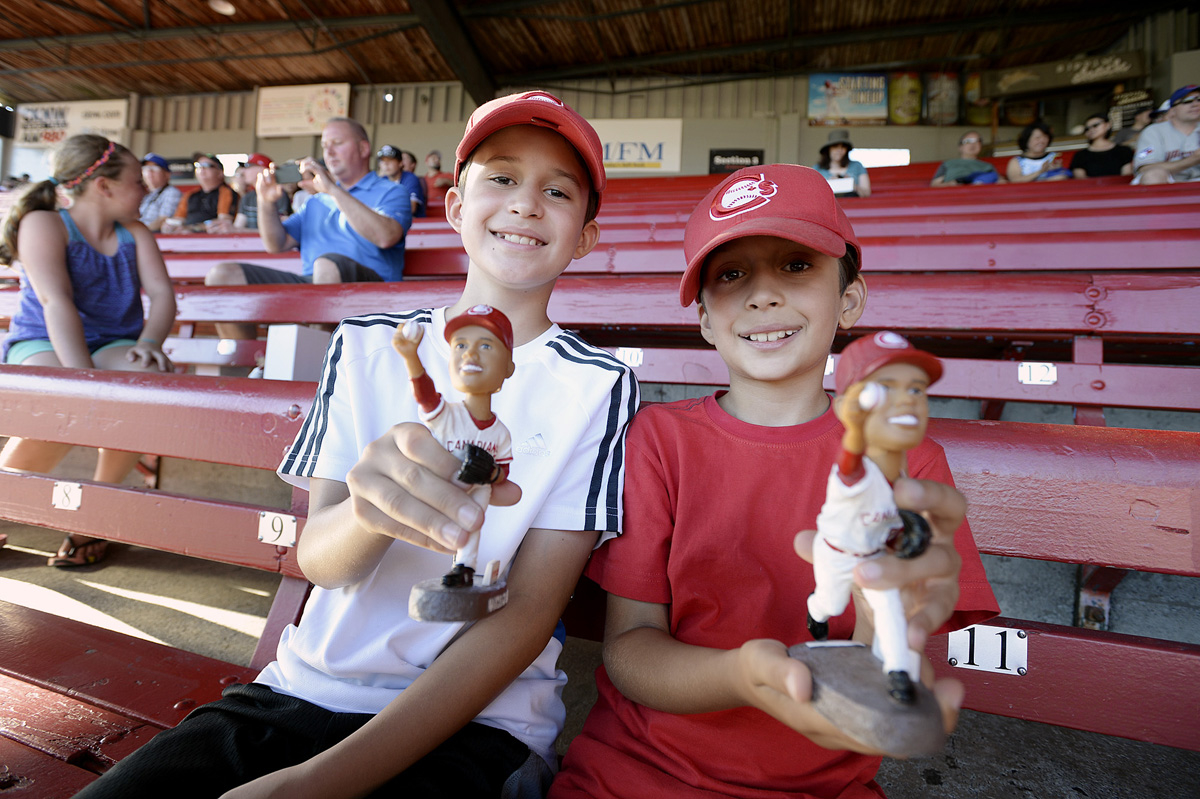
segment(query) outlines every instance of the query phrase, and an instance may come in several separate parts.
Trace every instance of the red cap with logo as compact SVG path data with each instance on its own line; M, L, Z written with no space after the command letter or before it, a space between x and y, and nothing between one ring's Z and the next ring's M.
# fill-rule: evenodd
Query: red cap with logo
M855 340L845 348L839 357L835 371L835 389L840 394L852 385L868 377L877 370L892 363L900 362L914 365L926 372L931 385L943 376L942 362L931 354L915 347L903 336L891 331L881 331L871 335Z
M598 135L589 122L555 96L541 91L530 91L497 98L478 107L469 117L464 135L456 150L455 181L460 174L463 164L474 150L489 136L505 128L518 125L534 125L554 130L565 138L580 155L587 168L593 189L598 193L602 193L606 185L602 146Z
M447 321L444 334L446 341L450 343L452 334L458 329L468 326L480 326L489 330L499 338L511 352L513 348L513 333L511 323L504 313L486 304L477 304L458 316Z
M686 307L696 300L700 288L701 270L706 256L718 246L734 239L759 235L782 238L804 245L829 256L839 258L845 254L847 245L862 253L852 227L824 177L813 168L787 164L774 164L740 169L718 184L693 210L685 229L684 248L686 267L680 286L680 302Z
M265 155L260 153L253 153L243 164L247 166L251 165L258 166L269 169L272 163L271 159Z

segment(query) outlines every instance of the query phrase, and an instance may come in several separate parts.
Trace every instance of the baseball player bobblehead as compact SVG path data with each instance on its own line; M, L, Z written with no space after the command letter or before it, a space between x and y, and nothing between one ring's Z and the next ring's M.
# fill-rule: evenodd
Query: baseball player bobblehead
M855 565L890 551L899 557L915 557L924 552L932 537L929 525L921 515L896 507L891 485L906 472L906 453L923 441L928 419L927 388L942 376L940 360L912 346L903 336L885 331L857 340L844 349L835 371L836 413L843 425L842 451L828 478L826 499L817 518L817 533L813 545L814 592L808 598L807 626L815 641L789 647L789 654L807 664L812 674L814 707L852 737L894 756L930 755L941 751L946 739L937 702L919 680L920 655L907 645L907 621L900 591L863 589L861 594L873 613L874 637L871 649L845 641L827 641L830 618L844 612L850 600Z
M393 347L404 358L423 421L437 440L463 464L456 478L469 485L472 498L486 508L493 484L506 481L513 454L509 429L491 412L491 397L514 372L512 357L513 336L510 322L502 312L482 303L447 321L444 338L450 345L450 376L453 387L465 396L461 402L448 402L442 397L425 371L417 352L425 329L413 321L405 324L393 336ZM508 589L497 579L499 563L489 564L479 585L475 580L480 533L476 532L456 554L452 570L439 580L427 580L415 586L410 597L410 617L428 621L463 621L477 619L506 605Z

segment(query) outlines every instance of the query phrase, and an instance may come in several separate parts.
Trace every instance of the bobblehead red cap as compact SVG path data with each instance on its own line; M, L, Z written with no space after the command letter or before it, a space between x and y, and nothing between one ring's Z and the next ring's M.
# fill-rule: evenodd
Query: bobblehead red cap
M447 321L444 334L446 341L450 342L452 334L458 329L468 326L480 326L489 330L501 340L511 353L513 349L513 335L511 323L504 313L486 304L477 304L461 314Z
M472 152L489 136L507 127L518 125L534 125L554 130L565 138L580 155L587 168L593 189L600 195L606 187L606 177L603 161L603 149L598 135L589 122L555 96L541 91L530 91L497 98L478 107L469 117L464 135L457 148L454 175L457 181L463 165Z
M861 250L853 229L824 177L812 168L788 164L773 164L757 167L744 168L732 174L709 192L692 213L685 230L684 249L686 268L680 286L680 303L686 307L696 300L700 288L701 270L706 256L717 247L731 240L749 236L764 235L787 239L836 258L843 257L849 244L861 255Z
M270 158L263 154L259 153L254 153L246 160L245 165L250 165L259 166L265 168L270 168L272 162Z
M835 389L840 394L852 385L868 377L877 370L889 364L898 362L912 364L926 372L932 385L943 375L943 368L940 360L931 354L915 347L903 336L891 331L882 331L856 340L845 348L839 357L835 371Z

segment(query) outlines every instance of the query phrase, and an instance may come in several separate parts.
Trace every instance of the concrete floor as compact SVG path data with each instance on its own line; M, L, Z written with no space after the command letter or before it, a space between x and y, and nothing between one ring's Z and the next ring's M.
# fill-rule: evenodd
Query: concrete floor
M279 579L266 573L117 544L103 564L72 570L49 569L43 564L62 536L42 529L0 524L0 532L9 533L9 546L0 552L0 599L32 605L241 664L248 664ZM942 755L907 761L885 760L878 779L891 799L945 798L1014 799L1197 799L1200 795L1200 753L966 711ZM988 557L987 567L1006 613L1060 622L1069 615L1069 588L1074 579L1072 567ZM1146 619L1161 616L1168 600L1175 611L1170 617L1187 623L1170 625L1177 638L1200 642L1200 590L1180 578L1139 574L1116 589L1113 622L1151 634ZM570 638L561 664L571 677L565 693L569 716L560 751L581 725L595 697L591 674L600 661L599 643ZM1086 686L1080 686L1080 702L1087 702ZM1040 599L1028 588L1043 585Z

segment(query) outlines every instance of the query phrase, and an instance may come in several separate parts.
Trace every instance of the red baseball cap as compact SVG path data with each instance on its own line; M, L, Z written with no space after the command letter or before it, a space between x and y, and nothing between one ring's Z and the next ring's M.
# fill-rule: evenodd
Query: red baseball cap
M271 159L265 155L260 153L254 153L244 162L244 166L254 165L269 169L272 163Z
M513 347L513 333L511 323L504 313L486 304L477 304L461 314L447 321L444 334L446 341L450 342L452 334L460 328L468 326L480 326L489 330L497 336L512 353Z
M943 375L942 361L931 354L915 347L903 336L891 331L881 331L871 335L855 340L845 348L839 357L835 371L835 389L840 394L852 385L868 377L877 370L892 363L900 362L914 365L926 372L932 385Z
M764 166L744 168L732 174L709 192L692 213L685 228L684 249L686 267L680 286L680 303L686 307L696 300L700 288L701 270L706 256L718 246L734 239L758 235L774 236L798 243L835 258L845 255L847 246L852 246L861 255L861 249L852 227L824 177L812 168L788 164L773 164Z
M578 152L587 168L593 189L600 195L606 186L602 146L598 135L590 123L558 98L544 91L530 91L497 98L478 107L469 117L464 135L456 149L455 180L459 177L463 164L474 150L489 136L507 127L518 125L534 125L551 129L563 136Z

